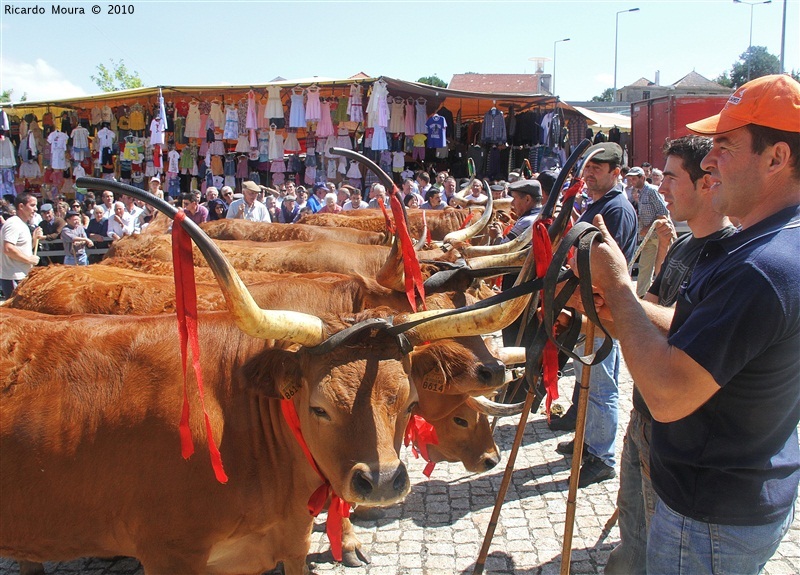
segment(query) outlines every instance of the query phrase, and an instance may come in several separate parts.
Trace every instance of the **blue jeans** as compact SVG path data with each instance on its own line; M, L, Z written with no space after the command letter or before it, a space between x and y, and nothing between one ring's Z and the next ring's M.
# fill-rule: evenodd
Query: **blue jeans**
M620 365L620 350L618 341L614 340L612 349L609 354L600 364L592 366L591 371L589 397L586 417L585 440L585 445L589 453L599 458L607 465L611 467L615 467L615 441L618 422L618 381ZM577 383L581 380L583 365L576 361L573 364ZM595 352L603 342L603 338L595 338L594 348ZM576 354L584 355L584 348L582 344L576 348Z
M745 575L759 573L777 549L781 540L789 530L794 517L794 505L784 518L766 525L756 526L736 526L711 524L691 519L672 510L659 498L650 528L647 557L647 572L651 575L665 574L676 575L692 575L700 573L729 574Z
M88 265L88 256L84 253L76 256L71 254L65 255L64 260L64 265L74 265L83 266Z
M633 575L646 573L647 545L647 535L657 499L650 477L650 442L652 421L633 409L625 436L621 459L620 484L617 500L619 516L620 543L612 550L604 571L605 575Z
M7 299L10 298L13 291L17 286L19 282L18 280L2 279L0 282L0 288L3 294L3 297Z

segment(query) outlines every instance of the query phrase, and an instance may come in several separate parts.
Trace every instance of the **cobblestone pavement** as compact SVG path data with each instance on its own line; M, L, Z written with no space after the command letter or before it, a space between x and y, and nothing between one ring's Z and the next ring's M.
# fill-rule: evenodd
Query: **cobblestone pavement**
M424 464L404 451L413 485L412 492L403 504L386 510L384 518L374 521L354 521L356 533L371 557L370 565L350 569L333 562L323 530L324 517L318 518L314 530L310 558L312 571L320 575L409 575L470 574L482 543L513 439L518 417L499 423L495 436L504 458L499 467L481 475L468 475L460 464L438 464L429 480L422 473ZM535 414L529 420L484 573L498 574L541 575L559 573L565 520L570 459L555 452L556 443L572 435L552 432L547 428L543 414ZM618 540L618 527L603 530L615 509L618 478L579 490L572 548L572 574L601 574L611 550ZM92 558L44 565L48 574L141 575L142 569L136 560L128 558L109 560ZM800 574L800 520L799 516L773 558L765 567L765 575ZM623 365L620 395L620 426L617 443L617 456L621 450L623 433L631 406L631 379ZM560 383L560 403L567 402L572 390L571 369ZM0 575L16 575L18 569L14 561L0 558Z

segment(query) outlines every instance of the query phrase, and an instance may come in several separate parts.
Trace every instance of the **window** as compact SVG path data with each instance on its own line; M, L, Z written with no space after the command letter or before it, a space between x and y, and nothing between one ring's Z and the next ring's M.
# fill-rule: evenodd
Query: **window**
M642 99L645 100L649 100L651 92L649 91L643 91L642 95Z

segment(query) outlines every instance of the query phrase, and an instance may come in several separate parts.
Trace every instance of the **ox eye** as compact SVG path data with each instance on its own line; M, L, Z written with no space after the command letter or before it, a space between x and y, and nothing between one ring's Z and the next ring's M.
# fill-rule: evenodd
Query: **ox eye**
M408 413L412 413L414 409L418 406L418 402L417 401L413 401L409 406L407 410Z
M464 419L460 417L454 417L453 420L456 425L466 428L468 427L468 422Z
M330 420L330 418L326 411L322 408L318 407L311 407L309 408L313 415L320 418Z

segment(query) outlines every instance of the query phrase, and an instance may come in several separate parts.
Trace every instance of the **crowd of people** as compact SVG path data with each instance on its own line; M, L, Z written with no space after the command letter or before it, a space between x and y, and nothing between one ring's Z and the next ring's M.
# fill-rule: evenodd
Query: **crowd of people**
M582 488L615 477L620 365L623 356L635 383L633 406L621 454L618 502L621 541L608 558L606 573L759 573L792 524L800 474L798 427L800 414L800 265L794 254L800 243L800 84L786 75L761 77L739 88L718 115L688 125L693 134L666 143L664 170L649 165L625 167L618 143L598 143L583 169L584 189L575 206L574 221L594 223L602 232L604 241L592 250L592 280L601 317L614 338L610 354L591 369L584 447L578 485ZM87 265L87 247L142 232L154 212L132 198L103 191L99 205L92 196L79 203L38 204L33 194L21 193L3 209L0 275L6 297L39 261L33 245L42 240L61 238L67 252L65 265ZM318 183L309 190L290 181L273 190L246 180L239 195L227 187L181 195L179 204L196 223L226 218L285 223L296 222L305 213L334 213L388 207L387 189L374 183L365 197L353 186ZM558 173L550 169L527 180L512 172L508 182L458 182L446 172L436 173L433 183L427 171L402 182L400 197L407 207L438 210L485 205L489 197L510 197L512 214L500 213L487 230L492 244L510 242L534 223L553 189ZM578 389L583 367L576 362L573 404L563 416L549 419L553 431L575 430ZM692 232L678 239L672 220L686 221ZM574 441L564 441L556 449L565 455L574 453ZM639 267L635 286L628 266L638 254ZM152 179L150 192L163 198L157 178ZM514 329L504 333L506 345L514 345ZM569 322L568 310L558 319Z

